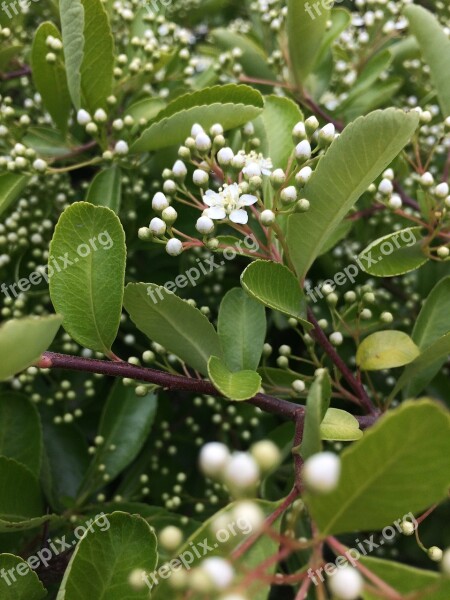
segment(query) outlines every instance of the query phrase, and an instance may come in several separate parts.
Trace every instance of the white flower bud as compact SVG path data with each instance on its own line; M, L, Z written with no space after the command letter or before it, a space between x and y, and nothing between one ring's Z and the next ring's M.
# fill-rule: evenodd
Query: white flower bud
M248 137L252 136L255 132L254 125L250 122L248 122L248 123L244 125L243 130L244 135Z
M153 210L158 211L162 211L168 207L169 203L165 195L161 192L157 192L154 196L152 202L152 206Z
M152 239L152 234L149 228L145 227L141 227L138 231L138 236L140 240L144 241L148 241Z
M209 176L207 172L202 169L196 169L193 174L193 183L198 186L201 187L207 186L209 182Z
M389 168L384 171L382 175L383 178L393 181L395 176L394 172L392 168Z
M103 123L107 121L107 116L106 112L102 109L97 109L95 113L94 114L94 120L100 123Z
M211 139L205 132L201 132L196 136L195 140L195 144L196 148L200 151L205 152L210 150L212 145Z
M295 152L295 156L298 161L302 163L310 159L312 150L311 151L311 146L308 140L303 140L296 145Z
M260 529L263 524L265 519L264 514L260 507L254 502L246 500L239 501L234 508L232 513L233 519L237 522L244 521L251 526L253 531Z
M115 153L122 156L127 155L129 151L129 147L127 143L125 141L121 140L116 143L115 148Z
M221 124L215 123L217 124L212 125L210 129L210 135L213 137L223 135L224 131L224 130Z
M307 166L305 167L304 167L296 174L295 179L297 184L300 185L305 185L309 180L313 172L311 168L312 167Z
M259 165L255 162L249 162L251 163L247 164L243 170L243 172L246 176L249 179L253 177L260 177L261 175L261 169Z
M276 444L269 440L262 440L252 445L251 449L251 453L253 457L262 471L269 471L280 463L280 450Z
M303 198L297 201L295 208L295 211L300 213L307 212L310 208L310 203L307 199Z
M341 462L339 457L334 453L326 451L318 453L308 458L305 462L303 468L303 477L305 484L311 491L321 493L327 493L332 491L337 487L339 480L341 468Z
M381 321L388 324L393 322L394 317L393 317L392 313L388 312L389 311L385 311L381 313L380 317Z
M357 600L361 595L364 582L362 577L358 571L354 568L349 566L344 566L336 571L332 576L328 578L328 583L331 593L339 600Z
M378 187L378 191L382 194L387 196L388 195L392 194L393 190L394 190L392 182L388 179L382 179Z
M47 162L42 159L36 159L33 163L33 168L37 171L42 172L46 171L47 167L48 167Z
M292 135L295 141L296 140L303 140L307 138L305 123L301 122L298 122L294 127L292 131Z
M215 589L220 590L225 589L231 585L233 581L235 573L231 564L225 559L218 557L209 557L202 561L200 568L208 577Z
M421 184L425 187L431 187L434 183L434 179L433 175L429 172L425 172L425 173L421 175L420 180Z
M438 198L443 199L447 197L449 193L449 186L448 184L444 182L437 185L434 191L434 193Z
M443 553L442 549L436 546L433 546L428 549L428 555L431 560L435 562L441 562L441 561L443 557Z
M342 333L338 332L333 332L330 336L329 338L331 343L335 346L338 346L342 344L343 342L343 337Z
M235 155L231 162L231 166L236 169L240 170L244 168L245 167L246 159L245 155L241 153L237 153L239 154Z
M156 217L151 220L149 227L153 235L159 236L163 235L166 231L166 223L161 219Z
M304 381L299 379L297 379L292 382L291 386L296 393L302 393L305 389L306 387Z
M441 562L441 568L444 574L450 576L450 548L443 553L443 556Z
M187 173L187 169L185 165L181 160L177 160L173 166L172 171L175 178L182 180L186 177Z
M262 225L269 227L275 223L276 217L275 213L271 210L267 209L261 213L260 218Z
M242 489L250 488L256 485L260 476L258 465L250 454L244 452L240 452L234 454L230 459L225 470L225 477L231 486Z
M112 124L113 128L117 131L119 131L123 129L124 127L124 123L122 119L115 119Z
M441 246L437 248L437 254L441 259L445 259L449 256L450 252L449 248L445 246Z
M289 203L293 202L298 199L297 198L297 191L295 187L296 186L288 186L282 190L280 195L281 201L285 203Z
M397 194L393 194L389 199L388 201L388 205L391 209L396 210L400 209L402 206L402 201L401 197Z
M201 450L199 460L200 468L205 475L209 477L217 477L222 474L230 459L230 453L228 449L224 444L217 442L211 442L204 445Z
M206 216L203 216L198 219L196 223L196 227L197 231L203 235L206 235L210 233L214 230L214 224L213 220Z
M84 126L88 124L92 120L90 115L86 110L82 109L80 109L77 114L77 121L80 125Z
M171 206L166 207L162 212L162 218L166 224L171 225L175 222L178 216L177 211Z
M319 121L314 115L306 119L305 124L307 134L311 136L317 130L319 126Z
M88 123L85 128L86 132L93 135L97 133L98 132L98 128L97 124L92 121L93 122Z
M146 586L145 580L146 574L145 570L141 569L135 569L130 572L128 579L128 583L134 591L138 591L144 589Z
M319 132L319 141L327 145L331 143L334 139L336 134L335 127L332 123L329 123L323 127Z
M400 527L402 533L406 536L410 536L414 534L416 528L414 524L410 521L409 520L405 520L401 522Z
M176 256L180 255L183 249L181 241L175 238L171 238L166 245L166 252L171 256Z
M168 179L164 182L163 187L163 192L167 194L171 195L175 194L177 190L177 186L175 182L171 179Z
M191 129L191 137L195 139L200 133L204 133L204 130L202 126L198 124L194 124Z
M175 550L180 547L183 541L183 533L178 527L172 526L168 526L163 529L159 532L158 538L160 545L166 550L171 552Z
M234 157L234 153L230 147L223 147L225 148L221 148L217 154L217 159L220 165L222 166L226 166L230 165Z
M282 186L285 182L286 180L286 176L283 170L279 168L273 171L270 177L271 184L277 189Z

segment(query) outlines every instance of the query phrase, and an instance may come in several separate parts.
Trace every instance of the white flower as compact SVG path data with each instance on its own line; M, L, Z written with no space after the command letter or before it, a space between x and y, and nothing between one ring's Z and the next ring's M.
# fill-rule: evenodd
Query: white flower
M177 256L181 253L183 249L181 241L175 238L171 238L166 245L166 252L171 256Z
M245 158L245 166L243 169L243 173L249 178L253 176L270 175L272 171L273 167L272 160L269 158L264 158L262 154L257 154L254 152L250 152Z
M169 203L165 195L161 192L157 192L154 196L152 202L152 206L153 210L157 211L161 211L165 209L169 206Z
M325 493L330 492L335 489L339 481L341 465L339 457L334 453L326 451L315 454L308 458L305 462L303 468L303 475L304 481L308 488L316 492Z
M203 572L205 572L216 589L224 589L230 586L234 578L234 570L231 564L225 559L218 557L211 557L206 559L202 562L200 567Z
M245 452L238 452L233 455L226 466L225 475L226 480L233 486L240 488L247 488L252 487L257 484L260 476L259 468L256 462L251 455Z
M78 111L77 116L77 122L82 126L86 125L92 120L90 115L86 110L82 109Z
M153 235L159 236L164 234L166 230L166 226L165 222L161 219L157 217L156 217L151 220L149 227Z
M121 140L117 142L115 146L115 150L116 154L120 155L124 155L128 154L129 150L128 144L125 141Z
M233 160L234 156L233 150L229 147L225 147L221 149L220 149L217 155L217 159L220 165L223 166L228 166L231 162Z
M204 445L201 450L199 460L200 467L202 471L206 476L213 477L219 476L225 468L230 458L230 454L227 446L219 442L211 442Z
M225 185L221 191L215 192L211 190L207 190L203 199L204 203L209 207L205 212L205 216L210 218L219 220L224 219L228 216L230 220L235 223L244 224L248 223L248 215L243 208L254 204L258 201L255 196L247 194L240 195L239 185L236 183L230 185Z
M359 572L355 569L353 567L345 566L336 571L328 580L328 584L331 592L335 596L340 600L357 600L360 596L363 586L363 579Z
M261 176L261 170L257 162L248 162L244 168L243 173L249 178L257 176Z
M203 235L206 235L212 232L214 228L214 223L211 218L210 218L206 216L202 216L197 220L196 227L197 231Z

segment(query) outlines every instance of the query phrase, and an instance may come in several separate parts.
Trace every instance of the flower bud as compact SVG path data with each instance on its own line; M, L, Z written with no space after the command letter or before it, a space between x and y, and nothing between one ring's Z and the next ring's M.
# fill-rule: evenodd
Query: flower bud
M443 553L442 549L436 546L433 546L428 549L428 555L431 560L435 562L439 562L441 561L443 557Z
M273 188L276 189L280 189L284 184L286 180L286 176L283 170L281 169L277 169L272 172L272 173L270 177L270 181Z
M166 245L166 252L171 256L177 256L181 254L183 250L182 242L175 238L171 238Z
M331 343L335 346L340 346L343 342L343 337L342 333L338 332L333 332L330 336L329 338Z
M449 193L449 186L448 184L444 182L437 185L434 191L435 196L439 198L439 199L443 199L447 197Z
M262 225L269 227L275 223L276 217L275 213L271 210L267 209L261 213L260 218Z
M297 191L295 187L296 186L288 186L281 191L280 198L283 203L291 203L297 200Z
M208 186L209 182L209 176L207 172L202 169L196 169L193 174L193 183L198 186L202 188L206 188Z
M88 124L92 120L90 115L86 110L82 109L80 109L77 114L77 121L80 125L84 126Z
M166 230L166 223L161 219L157 217L156 217L151 220L149 227L152 234L156 236L161 236L165 234Z
M388 179L382 179L379 185L378 186L378 191L382 194L386 196L392 194L393 190L394 190L392 182Z
M158 536L158 540L160 545L166 550L170 552L175 550L180 547L183 541L183 533L178 527L172 526L168 526L161 530Z
M319 127L319 122L317 118L313 115L305 120L305 124L306 132L308 136L312 136Z
M234 153L230 147L223 147L225 148L221 148L217 154L217 158L218 162L221 166L226 166L230 165L234 157Z
M299 200L298 201L295 206L295 212L301 213L306 212L310 209L310 203L307 199L303 198Z
M107 116L106 112L102 109L97 109L95 113L94 114L94 120L100 123L103 123L107 121Z
M178 216L176 210L171 206L166 207L162 212L162 218L166 224L170 226L171 225L175 222Z
M297 393L302 393L305 389L306 387L304 381L299 379L297 379L293 381L291 385L292 389Z
M434 183L434 178L433 176L430 172L426 172L421 175L420 179L420 183L425 187L431 187Z
M331 123L326 124L319 132L319 145L322 147L326 147L332 143L335 138L336 133L335 126Z
M344 566L337 570L333 575L328 578L328 585L334 597L335 597L339 600L357 600L361 595L363 589L364 581L358 570L349 566Z
M198 150L202 152L206 152L210 150L212 145L211 139L206 133L202 132L201 132L196 136L195 141L195 145Z
M239 452L232 455L225 469L225 477L230 486L239 489L246 489L254 487L258 482L260 475L259 469L257 464L251 455L245 452Z
M187 169L185 165L181 160L177 160L173 166L172 170L174 178L180 181L184 181L185 178L187 174Z
M341 466L340 458L335 454L331 452L320 452L309 457L305 462L303 468L303 476L305 484L311 491L319 493L328 493L332 491L337 487L340 476Z
M213 220L206 216L203 216L198 219L196 223L196 227L197 231L203 235L206 235L211 233L214 229L214 224Z
M312 167L307 166L305 167L304 167L297 173L295 177L296 183L300 187L305 185L309 180L313 172L311 168Z
M44 172L47 170L48 166L47 162L42 159L36 159L33 163L33 167L36 171L40 172Z
M301 122L298 122L294 127L292 131L292 136L294 141L296 142L301 140L305 140L307 137L305 123Z
M251 449L251 453L253 457L262 471L269 471L279 464L280 460L280 450L276 444L269 440L262 440L252 445Z
M157 192L154 196L152 202L152 209L158 212L162 211L168 207L169 203L165 195L161 192Z
M311 146L308 140L303 140L296 145L295 152L295 156L298 162L301 164L305 162L311 158Z
M398 194L393 194L389 199L388 201L388 205L391 209L396 210L400 209L402 207L403 203L401 198Z
M129 150L128 144L125 141L121 140L116 143L115 148L115 153L122 156L128 154Z

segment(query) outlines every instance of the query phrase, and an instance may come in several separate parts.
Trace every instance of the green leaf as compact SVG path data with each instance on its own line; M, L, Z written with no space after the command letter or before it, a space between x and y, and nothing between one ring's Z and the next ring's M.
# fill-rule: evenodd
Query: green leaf
M222 356L218 334L208 319L200 311L165 288L154 284L137 283L128 285L125 290L124 305L135 325L150 339L160 344L203 375L207 375L207 364L211 355Z
M151 393L144 397L137 397L133 387L126 387L120 382L116 382L104 407L98 431L98 435L104 438L104 442L97 449L86 475L80 494L93 492L104 484L103 477L105 473L109 475L109 481L113 481L138 455L149 434L155 418L157 407L157 398L155 394ZM105 469L100 472L99 465L105 465ZM116 448L111 452L111 446Z
M62 318L58 314L44 317L28 317L16 320L7 321L0 326L0 355L2 359L0 363L0 381L4 381L35 363L51 344L62 322Z
M410 227L387 235L380 238L371 243L358 257L358 261L364 271L372 275L380 277L390 277L404 274L417 269L429 260L422 250L422 244L421 227Z
M67 83L67 77L65 69L60 58L53 64L49 63L46 59L49 49L46 42L48 36L52 36L57 39L62 40L61 34L56 26L53 23L47 22L41 24L37 30L35 35L31 53L31 65L34 84L42 99L43 104L50 114L52 119L59 129L64 133L67 129L68 121L71 109L71 99Z
M153 572L157 563L157 541L154 531L142 517L119 512L107 515L109 526L107 530L103 516L98 519L99 527L96 520L93 524L93 532L87 530L78 544L66 570L56 600L79 600L107 598L109 600L148 600L150 589L146 586L136 591L129 584L129 575L136 570L142 570L149 574Z
M418 124L418 115L391 108L383 111L376 111L351 123L333 143L325 155L320 161L314 173L302 192L303 196L311 202L311 209L306 213L289 216L287 240L291 257L299 277L303 279L329 237L365 190L396 157L412 136Z
M326 8L323 3L319 10L319 14L315 13L310 3L304 0L288 0L287 30L289 47L289 53L291 66L296 83L300 88L304 84L304 80L309 73L314 69L321 46L323 38L326 32L327 23L330 18L330 10Z
M411 363L406 368L399 379L391 395L393 398L405 385L409 384L408 393L413 396L418 395L434 377L439 369L450 353L450 332L435 341L429 346L420 352L420 355ZM439 368L436 368L438 364Z
M386 583L405 596L413 594L419 598L423 598L427 600L447 600L450 596L450 578L440 576L436 572L420 569L396 562L367 556L360 559L361 563ZM365 589L362 594L363 600L378 600L380 596Z
M8 66L14 58L18 58L23 49L23 45L11 45L0 49L0 71L5 71ZM1 18L0 23L1 25Z
M0 579L0 597L4 600L40 600L47 597L47 591L43 586L36 573L32 570L24 559L18 556L6 554L0 554L0 571L4 574ZM6 573L12 569L13 579L10 573Z
M60 157L69 154L71 151L71 147L61 132L57 130L46 127L29 127L26 134L23 139L23 143L27 146L35 150L40 156L53 158L56 157Z
M329 408L320 426L320 434L322 440L339 441L354 441L358 440L363 436L363 432L359 428L359 424L356 418L352 415L344 410L333 408Z
M73 104L78 111L81 107L81 66L83 61L84 51L84 23L85 19L83 6L81 0L59 0L63 45L68 88Z
M119 167L114 166L101 171L95 176L90 185L87 196L86 201L95 205L109 208L119 215L122 196L122 186L121 171Z
M304 460L317 453L322 450L321 437L321 424L327 412L330 403L331 393L331 382L328 372L323 368L320 373L315 379L311 386L307 397L306 406L306 413L305 417L303 435L300 451L301 455Z
M13 459L27 467L35 476L39 477L42 455L42 434L39 414L35 406L25 395L6 391L0 394L0 455Z
M204 89L200 91L184 95L170 103L167 108L160 112L155 120L150 126L132 146L131 151L138 153L151 151L177 144L190 135L193 124L200 123L206 130L214 124L220 122L226 131L235 128L257 117L262 111L264 104L262 97L259 92L245 85L227 84Z
M150 98L146 98L135 103L130 106L126 109L126 115L132 116L136 122L143 118L147 121L151 121L164 109L166 105L165 101L157 97L152 97Z
M228 369L232 371L237 371L247 369L256 371L261 358L266 332L266 319L264 306L250 298L241 288L234 288L225 295L220 306L218 318L218 332L225 362Z
M312 325L302 318L305 312L305 301L303 293L295 277L288 268L281 264L269 261L257 260L249 265L244 271L241 276L241 284L244 289L251 297L272 309L277 310L300 321L303 327L310 329Z
M418 41L424 61L429 65L431 72L431 77L436 90L444 118L450 115L450 41L446 33L441 26L438 20L432 13L420 6L408 6L405 10L405 15L409 21L410 29Z
M366 432L362 439L343 451L341 455L342 465L340 481L337 488L325 496L316 495L307 497L309 509L322 534L332 535L359 530L378 530L409 513L416 513L443 499L446 495L450 481L450 421L448 412L436 403L428 400L407 402L384 416Z
M107 108L106 99L112 94L113 84L114 54L114 42L107 13L101 0L60 0L60 9L64 49L69 91L74 105L77 110L83 107L93 113L97 108Z
M387 330L374 333L365 338L358 347L356 358L357 365L364 370L377 370L388 369L403 366L413 361L418 357L420 353L419 349L409 336L404 332L393 330Z
M109 355L118 330L121 314L126 256L125 235L120 221L113 211L104 207L97 207L85 202L77 202L66 209L58 221L50 247L50 266L54 272L49 274L50 295L57 312L63 316L63 327L80 345Z
M3 213L20 194L29 182L30 178L29 176L10 173L0 174L0 214Z
M43 500L39 484L37 479L29 469L15 460L0 455L0 479L2 482L0 489L0 519L5 522L10 523L19 523L35 517L40 517L44 512Z
M232 400L239 401L247 400L253 397L259 392L261 385L261 377L257 372L249 370L243 370L236 372L231 372L220 358L215 356L211 356L208 362L208 372L210 380L219 391L226 397Z

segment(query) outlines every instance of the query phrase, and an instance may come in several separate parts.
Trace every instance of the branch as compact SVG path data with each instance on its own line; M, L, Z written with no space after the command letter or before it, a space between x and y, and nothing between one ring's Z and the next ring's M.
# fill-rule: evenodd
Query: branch
M19 70L7 73L0 73L0 80L5 81L7 81L22 77L31 75L31 69L29 66L25 66Z
M357 379L338 354L333 346L320 327L311 309L308 309L308 320L313 324L314 328L313 335L317 341L341 373L358 397L361 405L369 414L377 414L376 410L371 401L362 383Z
M171 374L161 371L133 365L126 362L112 362L47 352L43 354L36 366L40 368L57 368L91 373L95 373L113 377L128 378L158 385L167 390L178 391L187 391L197 394L205 394L217 396L223 396L209 381ZM304 413L304 407L295 403L264 394L258 394L246 402L266 412L278 415L292 421L297 422L298 418ZM378 415L373 414L365 416L356 416L362 430L369 427L377 420Z

